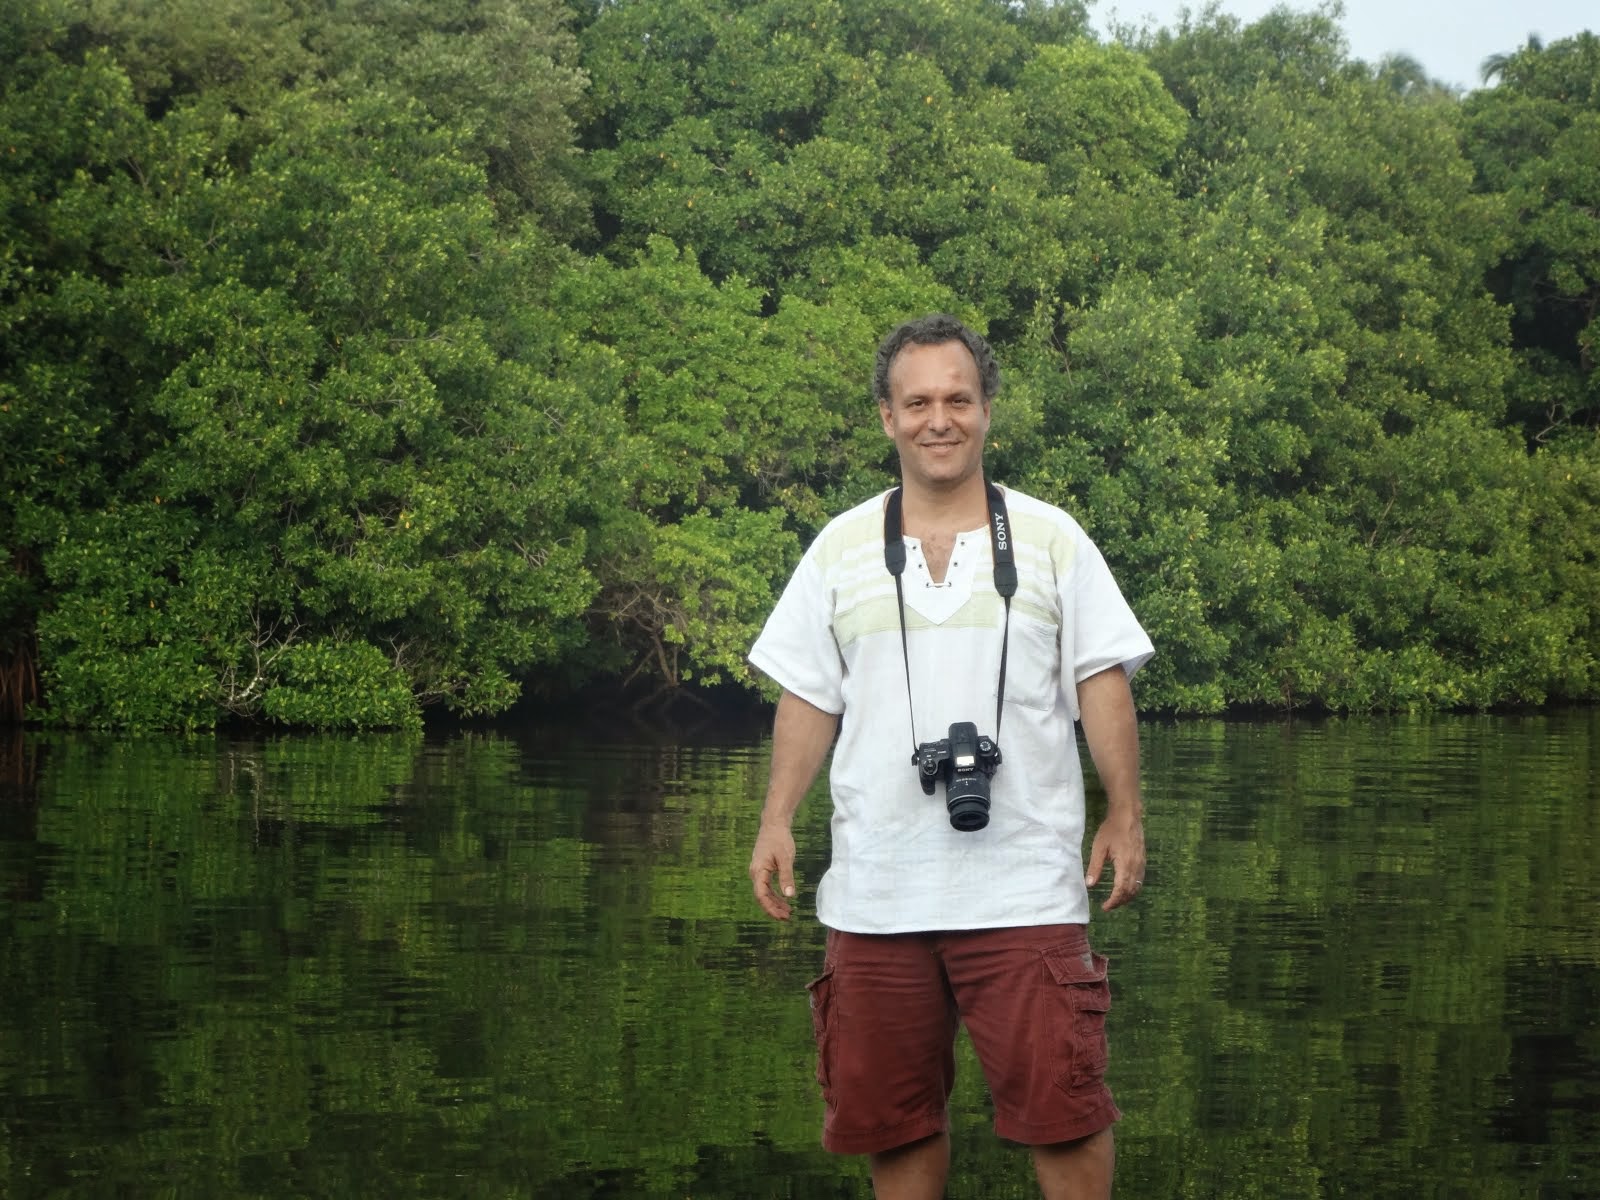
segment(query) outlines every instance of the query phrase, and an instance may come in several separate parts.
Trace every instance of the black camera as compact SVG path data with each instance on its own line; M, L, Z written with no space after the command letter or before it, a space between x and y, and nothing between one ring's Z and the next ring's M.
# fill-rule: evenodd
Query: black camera
M1001 761L1000 749L992 738L978 734L975 723L957 722L950 725L947 737L936 742L925 742L918 745L912 760L918 772L924 794L933 795L937 781L943 774L947 790L946 804L951 824L957 830L967 832L981 830L988 824L990 805L990 780Z

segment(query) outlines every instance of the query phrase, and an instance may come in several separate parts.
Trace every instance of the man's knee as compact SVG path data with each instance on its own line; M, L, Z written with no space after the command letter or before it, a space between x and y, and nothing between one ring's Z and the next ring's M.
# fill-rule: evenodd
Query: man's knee
M1110 1126L1089 1135L1069 1141L1032 1146L1036 1174L1044 1200L1110 1200L1114 1170L1114 1136Z
M948 1133L940 1133L870 1155L872 1181L876 1200L938 1200L943 1196L950 1163L950 1141Z

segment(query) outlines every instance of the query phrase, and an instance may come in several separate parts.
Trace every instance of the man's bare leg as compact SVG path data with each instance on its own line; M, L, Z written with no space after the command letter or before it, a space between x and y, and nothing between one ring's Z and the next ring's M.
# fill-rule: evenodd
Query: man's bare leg
M875 1200L942 1200L951 1155L949 1134L944 1132L886 1151L871 1155L871 1176Z
M1111 1197L1114 1165L1114 1142L1112 1128L1108 1128L1076 1141L1032 1146L1036 1174L1044 1200L1107 1200Z

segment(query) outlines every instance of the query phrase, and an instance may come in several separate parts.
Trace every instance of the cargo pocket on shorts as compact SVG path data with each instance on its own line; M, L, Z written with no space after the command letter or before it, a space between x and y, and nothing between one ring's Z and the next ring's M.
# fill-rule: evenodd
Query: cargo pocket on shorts
M1054 1037L1053 1068L1055 1085L1073 1096L1101 1089L1108 1059L1105 1022L1111 1001L1107 972L1108 961L1102 956L1085 951L1051 949L1043 952L1043 958L1051 977L1058 986L1061 1006L1056 1012L1066 1024Z
M816 1078L826 1100L831 1100L831 1090L833 1039L831 1035L833 1022L833 964L827 964L821 974L807 985L817 1057Z

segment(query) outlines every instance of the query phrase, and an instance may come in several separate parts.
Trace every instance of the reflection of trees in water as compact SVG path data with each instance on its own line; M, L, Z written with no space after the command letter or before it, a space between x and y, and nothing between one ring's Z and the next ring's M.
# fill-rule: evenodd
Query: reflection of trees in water
M490 741L498 743L512 776L502 783L517 793L516 805L545 826L534 833L557 831L600 849L604 866L649 863L681 856L698 814L727 810L730 788L747 798L749 815L758 814L765 781L766 751L761 743L770 729L770 713L749 708L711 714L697 710L645 718L620 706L615 709L588 708L565 713L541 712L529 723L496 722Z
M692 755L676 746L640 749L604 763L604 786L591 794L582 814L581 839L606 851L601 862L649 862L677 850L682 845L687 811L669 806L670 798L682 794L680 781Z
M293 813L286 794L277 792L267 786L261 747L258 743L242 741L225 745L216 758L216 794L218 798L233 798L244 806L253 827L253 844L258 846L281 844L292 839Z
M582 831L583 840L613 853L602 861L634 862L642 858L647 860L670 852L682 842L685 813L640 808L632 811L613 811L591 810L586 814ZM648 802L659 803L659 796ZM647 798L639 797L642 804Z
M172 1174L181 1193L210 1194L202 1179L247 1162L270 1194L297 1194L313 1170L330 1194L438 1195L470 1169L496 1194L561 1194L599 1180L643 1196L865 1194L815 1147L817 1111L805 982L820 964L822 933L808 906L827 854L825 786L800 813L802 913L785 927L757 915L744 871L765 780L766 749L664 738L618 745L537 731L515 737L210 739L0 738L0 819L0 911L23 917L0 931L8 971L0 1014L0 1110L20 1081L74 1101L70 1110L27 1095L9 1132L13 1178L69 1161ZM1599 712L1563 717L1146 725L1152 885L1139 905L1094 922L1093 936L1115 961L1114 1087L1129 1116L1121 1190L1131 1195L1234 1194L1244 1178L1262 1195L1395 1194L1384 1182L1433 1171L1445 1193L1474 1170L1497 1195L1592 1181L1572 1147L1589 1144L1600 1081L1588 1020L1600 998L1592 922ZM951 1198L1030 1194L1025 1156L994 1141L976 1067L965 1060L954 1116L960 1173ZM39 826L39 848L13 840L20 808ZM188 1131L192 1116L218 1133L202 1145Z
M47 745L42 739L30 735L19 726L0 729L0 805L9 810L36 807L38 802L38 785ZM7 811L7 826L15 819L12 812Z
M46 870L36 845L38 833L39 783L47 756L47 744L35 737L28 737L21 727L0 730L0 899L21 903L40 900L44 894ZM6 843L15 845L14 856Z

